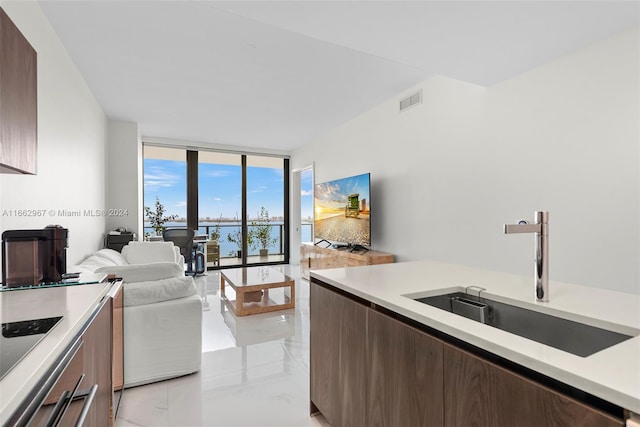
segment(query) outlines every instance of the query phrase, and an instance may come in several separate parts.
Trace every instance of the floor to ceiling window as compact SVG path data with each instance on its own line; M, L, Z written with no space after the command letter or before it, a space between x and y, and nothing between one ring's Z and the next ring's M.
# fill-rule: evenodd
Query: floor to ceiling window
M199 235L207 235L209 242L207 259L209 268L275 263L285 263L289 261L288 180L288 159L280 157L201 150L168 148L144 145L144 201L146 209L145 236L152 238L156 234L149 214L157 212L156 195L160 204L160 208L167 220L164 226L194 227ZM209 255L215 246L217 263L212 263Z
M247 214L249 242L248 263L258 263L278 261L283 261L285 253L285 188L284 181L285 161L281 158L250 155L246 160L247 186L246 190L247 204Z
M161 236L163 227L186 227L187 185L187 175L186 151L182 149L148 146L144 145L144 205L145 209L144 228L144 235L146 240L156 236Z
M212 245L217 240L218 248L219 264L227 266L242 264L243 235L242 220L242 155L205 151L199 151L198 156L198 229L200 233L208 236ZM208 264L216 266L212 259L208 259Z

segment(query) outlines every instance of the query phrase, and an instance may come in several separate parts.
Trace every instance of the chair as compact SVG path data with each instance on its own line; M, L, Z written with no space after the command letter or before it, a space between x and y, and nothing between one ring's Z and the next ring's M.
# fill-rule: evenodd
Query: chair
M220 248L218 243L213 241L206 244L207 256L206 258L208 263L211 262L215 265L214 266L220 267Z
M194 237L195 233L194 230L186 228L172 228L170 229L166 229L163 233L163 240L173 242L173 244L179 248L181 253L184 257L187 268L187 274L190 275L200 274L205 271L198 271L198 268L194 268L194 264L199 254L196 253L197 246L194 242Z

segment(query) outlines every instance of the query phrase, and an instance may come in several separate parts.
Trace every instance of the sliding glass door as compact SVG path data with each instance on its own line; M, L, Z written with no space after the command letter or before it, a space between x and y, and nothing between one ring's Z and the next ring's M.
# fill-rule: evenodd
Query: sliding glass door
M258 156L247 156L246 162L247 186L246 192L249 245L250 249L248 253L247 263L283 262L285 258L285 203L284 182L285 160L281 158Z
M244 238L242 223L242 208L243 204L242 191L242 155L205 151L199 151L198 158L198 197L199 217L198 230L209 237L207 261L209 267L241 265L243 258L242 254Z

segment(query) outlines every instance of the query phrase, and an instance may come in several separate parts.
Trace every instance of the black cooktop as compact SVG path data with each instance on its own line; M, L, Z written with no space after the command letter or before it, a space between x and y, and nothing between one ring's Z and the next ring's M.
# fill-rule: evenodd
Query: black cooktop
M2 323L2 334L0 338L0 379L6 375L46 334L62 319L62 316L23 321Z

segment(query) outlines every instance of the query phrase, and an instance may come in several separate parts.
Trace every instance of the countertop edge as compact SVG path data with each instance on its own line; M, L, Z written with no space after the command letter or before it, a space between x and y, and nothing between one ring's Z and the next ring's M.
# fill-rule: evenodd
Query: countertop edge
M383 272L401 270L401 265L421 263L431 268L445 267L447 275L459 267L467 275L476 271L485 275L513 277L507 274L436 262L413 262L374 266L365 266L347 269L311 270L310 276L351 294L446 334L544 375L579 389L636 413L640 413L640 379L631 387L639 393L627 392L610 384L601 383L581 376L556 364L541 360L533 355L540 351L546 355L558 353L559 360L578 357L494 328L489 334L509 339L507 344L499 344L494 340L483 337L482 328L488 327L477 322L416 302L421 305L417 311L409 308L412 304L404 295L412 293L416 289L408 290L399 285L397 294L390 296L382 294L389 294L387 286L380 294L375 294L375 286L363 283L377 278L381 281L389 280ZM640 335L632 338L634 349L640 346ZM581 358L585 365L589 365L589 358ZM598 352L604 353L622 344ZM454 286L446 283L438 288ZM596 369L598 364L594 360L591 364ZM520 278L528 282L530 278ZM585 287L587 293L589 288Z

